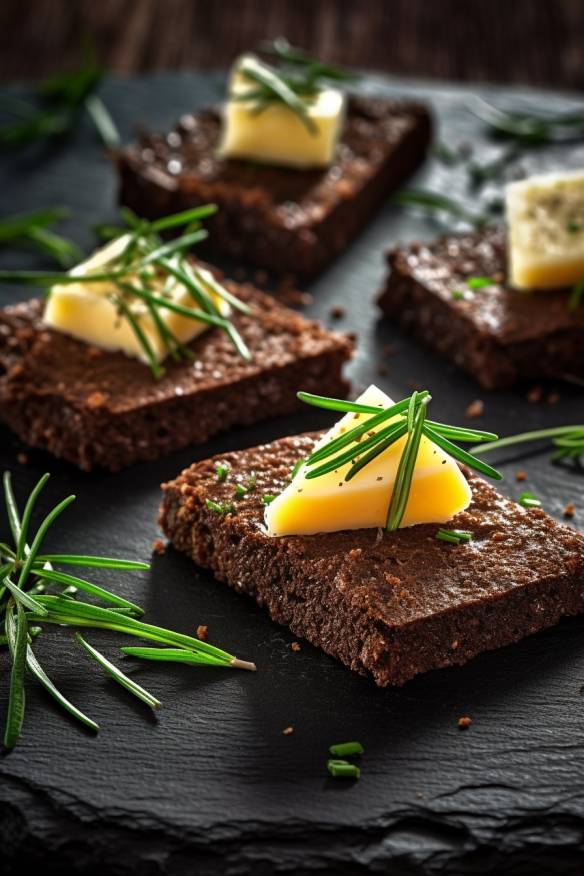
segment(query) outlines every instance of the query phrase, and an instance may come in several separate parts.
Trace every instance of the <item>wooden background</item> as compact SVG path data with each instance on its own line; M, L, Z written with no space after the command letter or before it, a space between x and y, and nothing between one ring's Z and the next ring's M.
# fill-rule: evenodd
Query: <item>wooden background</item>
M83 34L91 34L104 64L115 71L126 73L165 69L226 67L236 53L254 46L259 39L282 34L322 57L357 66L411 76L425 76L461 80L512 82L575 89L584 89L584 0L2 0L0 7L0 79L37 77L79 63Z

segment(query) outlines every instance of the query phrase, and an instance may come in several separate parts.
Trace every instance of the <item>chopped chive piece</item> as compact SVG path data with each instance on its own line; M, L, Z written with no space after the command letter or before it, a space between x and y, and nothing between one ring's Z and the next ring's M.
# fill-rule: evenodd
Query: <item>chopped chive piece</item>
M257 475L254 471L250 476L245 484L240 482L235 484L235 493L236 497L240 498L255 490L257 483Z
M220 462L215 465L216 476L218 481L221 482L225 481L230 471L230 466L226 463Z
M359 779L361 772L359 767L344 760L329 759L327 763L327 768L330 775L334 778Z
M262 500L263 504L268 505L276 499L276 495L268 494L266 494L262 496Z
M524 492L520 494L520 495L518 500L519 504L526 508L538 508L542 506L541 500L534 494L530 492Z
M349 756L363 755L364 751L364 748L361 743L357 741L335 744L334 744L329 747L329 753L335 757L343 758Z
M301 458L295 464L292 469L290 475L292 481L296 476L302 467L305 462L305 459Z
M574 221L570 221L566 226L566 230L570 233L576 233L582 230L583 226L579 223Z
M577 283L573 287L570 294L568 302L568 306L570 310L576 310L581 304L584 297L584 278Z
M217 502L210 499L205 499L206 507L213 512L222 516L235 513L235 507L233 503L227 502Z
M469 289L474 290L484 288L490 286L496 285L496 282L493 278L485 276L472 276L466 281Z
M466 293L464 291L456 289L457 290L451 290L451 295L452 299L457 300L462 300L466 297Z
M467 543L471 541L473 537L471 532L463 530L448 530L443 528L439 528L435 536L436 539L450 543L458 544Z

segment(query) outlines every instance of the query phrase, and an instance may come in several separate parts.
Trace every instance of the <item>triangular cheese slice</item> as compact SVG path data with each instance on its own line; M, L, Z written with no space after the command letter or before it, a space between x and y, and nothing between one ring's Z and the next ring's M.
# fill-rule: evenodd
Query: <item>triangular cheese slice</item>
M387 514L397 470L406 439L406 435L376 458L347 483L343 478L351 466L350 462L332 472L313 479L307 479L306 475L311 469L303 465L286 489L267 506L265 518L268 534L275 536L313 534L319 532L385 527ZM423 435L421 441L408 502L401 527L422 523L443 523L468 506L471 500L471 490L456 461ZM348 413L319 442L318 447L374 415ZM384 408L393 404L392 400L376 386L371 386L357 399L358 403ZM386 427L390 421L386 421L377 429Z

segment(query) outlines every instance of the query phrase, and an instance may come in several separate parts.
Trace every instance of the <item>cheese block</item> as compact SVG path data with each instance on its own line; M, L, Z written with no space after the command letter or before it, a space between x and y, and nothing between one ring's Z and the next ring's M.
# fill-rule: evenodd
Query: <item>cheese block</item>
M148 363L148 358L128 319L123 317L111 296L119 291L112 282L59 284L51 288L44 314L44 320L47 325L87 343L111 351L119 351ZM147 339L157 360L161 361L170 353L154 322L150 312L141 299L129 297L126 302ZM123 251L128 241L128 235L122 235L95 252L89 259L72 269L71 274L79 277L104 271ZM180 343L186 343L209 328L207 323L195 320L161 307L158 311L161 320ZM167 297L174 303L197 310L199 306L182 283L174 278L165 276L151 281L151 290ZM223 316L229 315L230 309L209 284L213 276L204 269L197 269L197 281L204 286ZM129 283L139 286L141 281L129 275L125 280ZM192 268L183 263L184 269L192 272Z
M224 111L224 123L219 153L222 157L254 160L264 163L302 168L313 167L325 167L333 163L337 144L343 126L345 103L342 91L331 88L322 89L312 98L304 100L312 131L298 115L282 102L273 102L259 112L257 99L242 100L240 96L257 91L257 85L242 73L242 68L256 69L264 67L250 54L241 58L234 67L230 85L230 92L236 99L228 99Z
M313 534L319 532L385 527L388 509L398 466L407 439L405 435L382 453L348 482L343 479L351 466L350 461L333 472L311 479L306 478L310 468L303 465L283 492L266 507L265 520L268 534L273 536ZM471 500L471 490L455 460L424 436L421 440L408 503L400 527L423 523L443 523L468 506ZM322 438L317 447L364 422L374 415L348 413ZM393 405L392 399L375 386L371 386L356 400L362 404L383 408ZM389 420L371 431L386 427L393 420ZM356 452L359 445L354 443Z
M584 278L584 170L534 176L507 186L506 197L507 216L509 231L510 284L520 290L555 288L570 286Z

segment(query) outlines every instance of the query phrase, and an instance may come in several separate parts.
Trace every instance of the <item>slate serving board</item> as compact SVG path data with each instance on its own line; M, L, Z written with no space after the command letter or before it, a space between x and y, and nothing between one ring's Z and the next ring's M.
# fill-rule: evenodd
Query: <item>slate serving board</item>
M164 701L157 718L99 672L64 631L49 631L38 640L38 653L60 688L103 726L97 738L77 727L31 683L28 688L28 711L22 741L12 753L0 757L0 872L17 873L25 864L42 863L44 873L178 874L365 873L581 873L584 827L584 619L573 619L511 647L481 656L463 668L430 673L397 690L380 690L304 642L298 654L289 649L294 637L271 622L262 611L172 551L153 558L151 573L94 575L110 582L147 609L146 620L190 632L200 623L208 624L209 640L258 663L258 674L131 663L130 673ZM467 404L480 397L486 406L480 424L506 435L527 428L584 421L583 387L548 385L541 403L527 401L528 386L512 392L488 393L381 320L374 304L383 276L382 252L391 243L436 235L437 224L388 205L347 253L309 289L315 298L306 311L331 323L330 308L341 304L347 315L334 326L358 332L357 355L349 370L356 390L374 381L398 399L411 391L412 381L433 391L437 416L464 424ZM5 431L0 431L0 462L13 470L18 498L22 499L44 470L54 475L40 503L41 511L72 491L79 495L74 507L51 532L51 547L148 559L155 536L160 484L197 458L327 424L331 420L308 408L305 413L220 437L212 443L115 475L81 473L38 452L29 453L26 466L16 460L23 448ZM75 211L65 228L87 250L95 243L90 225L114 217L116 180L88 125L62 148L2 158L1 185L2 213L64 203ZM103 94L127 140L136 121L164 130L182 112L218 99L224 78L215 74L170 74L134 80L108 80ZM363 87L382 93L416 94L433 103L443 140L451 146L469 142L481 162L501 153L466 107L470 91L437 85L403 83L371 76ZM576 502L576 526L584 520L583 472L550 465L547 452L498 455L508 477L502 488L513 497L526 487L538 494L549 512L560 518L566 501ZM359 783L328 780L325 765L329 743L357 738L366 746ZM546 167L584 166L584 146L573 145L527 151L512 170L522 174ZM464 195L468 177L464 166L447 167L431 157L414 183ZM491 97L555 109L573 104L567 95L484 89ZM4 267L46 267L37 257L2 252ZM115 660L122 638L96 633L87 636ZM23 290L3 289L1 303L25 297ZM500 194L499 180L481 192L486 201ZM6 658L2 654L1 701L6 702ZM461 733L456 719L471 715L472 728ZM525 485L514 481L518 467L528 472ZM384 361L382 349L391 342L396 354ZM557 389L561 399L552 406L544 398ZM390 367L387 375L377 373L382 361Z

